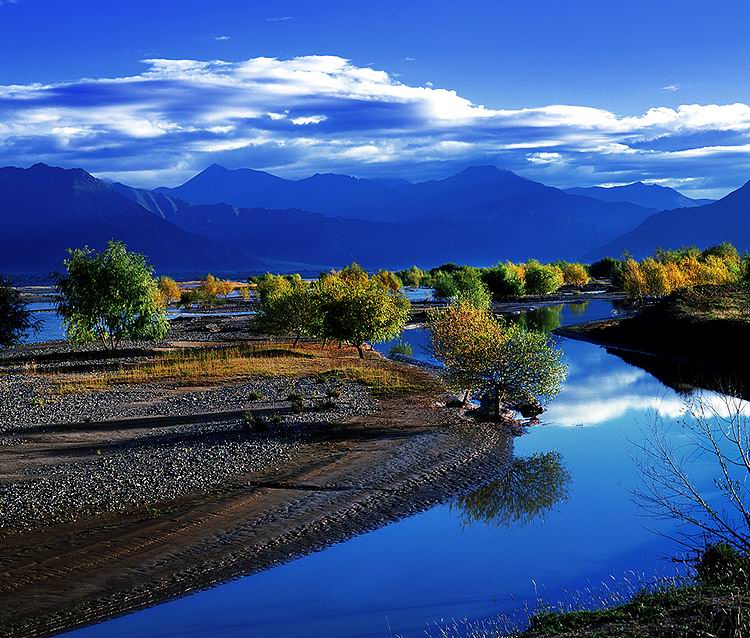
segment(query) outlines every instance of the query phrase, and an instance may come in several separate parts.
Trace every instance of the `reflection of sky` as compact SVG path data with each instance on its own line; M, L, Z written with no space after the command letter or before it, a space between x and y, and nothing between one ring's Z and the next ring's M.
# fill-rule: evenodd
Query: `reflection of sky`
M674 573L675 565L664 559L680 552L674 543L651 529L671 530L668 522L650 520L633 500L631 491L641 486L634 461L656 409L673 425L683 406L678 396L652 377L595 345L563 339L559 340L571 368L568 383L539 424L514 441L514 454L525 457L536 452L558 451L570 475L569 498L532 523L521 527L499 528L479 522L465 527L462 514L446 504L269 571L73 633L78 638L157 636L306 638L310 636L344 637L423 636L424 625L444 619L483 618L533 605L538 596L554 602L569 592L609 584L631 571L648 576ZM694 459L689 469L695 481L710 493L712 468L705 459ZM411 329L402 337L417 349L427 345L425 332ZM603 309L592 303L590 309L600 314ZM558 427L580 424L599 427ZM670 436L683 436L678 427Z
M600 348L591 348L588 344L565 340L566 359L569 365L568 376L562 390L555 400L550 403L549 408L543 417L545 423L564 426L589 425L600 425L629 414L633 415L637 412L654 412L660 416L679 417L684 411L684 399L662 384L649 374L624 362Z

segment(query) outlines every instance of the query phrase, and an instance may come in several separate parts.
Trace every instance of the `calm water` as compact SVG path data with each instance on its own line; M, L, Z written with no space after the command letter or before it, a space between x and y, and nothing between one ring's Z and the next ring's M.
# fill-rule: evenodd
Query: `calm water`
M674 564L663 558L679 553L673 542L655 533L630 493L639 485L634 460L644 429L656 415L675 423L682 413L683 399L646 372L626 363L597 346L559 338L570 368L564 389L544 416L544 422L515 440L514 453L520 468L528 468L534 454L558 452L562 479L555 489L568 495L535 515L513 516L503 504L495 518L482 517L484 499L479 499L481 512L454 501L274 569L174 601L67 634L76 637L175 636L361 637L424 636L424 628L448 619L482 619L501 613L513 614L540 599L556 601L568 591L601 585L634 571L648 578L674 573ZM534 313L526 319L549 327L611 316L613 309L607 301L592 301L585 305L559 307ZM412 344L417 356L428 343L424 330L408 330L401 339ZM697 460L690 469L699 482L709 485L708 466ZM660 522L658 529L668 530L668 523Z

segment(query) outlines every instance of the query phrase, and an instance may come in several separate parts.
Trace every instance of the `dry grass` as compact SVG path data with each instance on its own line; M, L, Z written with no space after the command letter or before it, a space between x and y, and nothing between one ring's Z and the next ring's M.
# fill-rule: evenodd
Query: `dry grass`
M188 348L166 353L153 360L107 372L75 374L55 374L51 380L56 392L61 394L103 390L113 386L154 382L170 382L185 386L200 385L215 385L261 377L304 377L315 376L332 378L366 384L376 396L391 396L401 393L433 390L438 387L438 381L423 371L388 360L371 353L364 359L360 359L355 349L309 345L294 347L276 344L261 344L219 348Z

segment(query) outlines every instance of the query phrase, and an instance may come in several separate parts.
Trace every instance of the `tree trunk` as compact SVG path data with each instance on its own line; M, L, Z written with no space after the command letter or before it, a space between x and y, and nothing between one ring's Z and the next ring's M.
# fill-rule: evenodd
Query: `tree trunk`
M358 351L360 359L364 359L364 353L361 344L357 344L356 347Z
M501 407L500 393L499 389L496 389L495 394L495 419L499 421L500 417L500 405Z
M300 339L301 334L297 334L295 339L292 345L296 347Z
M470 389L466 389L462 400L462 407L466 406L468 402L470 393Z

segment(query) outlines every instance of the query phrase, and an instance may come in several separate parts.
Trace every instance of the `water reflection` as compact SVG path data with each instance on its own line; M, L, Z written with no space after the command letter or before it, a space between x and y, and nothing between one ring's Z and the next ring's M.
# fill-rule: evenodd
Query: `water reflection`
M459 510L465 525L477 523L499 527L524 526L541 517L557 504L567 499L571 476L563 464L561 455L557 452L535 453L526 458L514 458L506 474L500 479L487 484L471 493L457 498L453 506Z
M516 315L511 316L511 320L517 323L527 329L549 333L562 325L562 315L564 304L556 304L558 305L545 306Z

